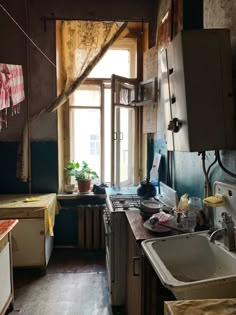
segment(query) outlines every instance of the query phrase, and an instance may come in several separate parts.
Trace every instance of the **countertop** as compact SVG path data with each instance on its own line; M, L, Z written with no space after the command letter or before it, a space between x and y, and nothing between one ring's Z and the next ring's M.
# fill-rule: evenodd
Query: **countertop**
M16 219L12 220L0 220L0 241L11 231L18 222L18 220Z
M57 202L56 193L51 193L49 194L12 194L0 195L0 219L16 219L32 217L31 214L44 211L45 215L45 234L49 230L51 236L53 236L53 229L55 218L55 214L57 214L60 208L59 204Z
M181 233L173 230L171 230L168 232L161 233L153 232L147 229L143 226L144 221L141 215L139 210L133 210L131 211L126 211L126 215L127 219L135 238L138 243L140 243L144 240L148 239L153 238L168 236L179 234Z
M210 315L236 315L236 297L231 299L214 299L196 300L174 301L165 302L165 315L201 315L205 314Z

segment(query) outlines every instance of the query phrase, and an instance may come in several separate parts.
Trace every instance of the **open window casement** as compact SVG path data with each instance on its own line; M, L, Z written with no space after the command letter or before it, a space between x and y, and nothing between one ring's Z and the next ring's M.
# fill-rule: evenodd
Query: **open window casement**
M116 187L134 185L138 183L139 155L139 110L136 106L137 94L137 79L132 79L121 77L116 75L112 75L112 124L111 129L112 135L111 137L112 141L111 146L112 150L111 167L111 174L112 184Z

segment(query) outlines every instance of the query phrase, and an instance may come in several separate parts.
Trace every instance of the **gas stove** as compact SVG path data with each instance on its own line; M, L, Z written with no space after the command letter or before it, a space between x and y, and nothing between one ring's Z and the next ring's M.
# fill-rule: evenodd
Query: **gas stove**
M135 209L139 209L140 203L142 199L142 198L137 195L131 194L114 194L109 196L110 201L113 209L113 211L118 211Z

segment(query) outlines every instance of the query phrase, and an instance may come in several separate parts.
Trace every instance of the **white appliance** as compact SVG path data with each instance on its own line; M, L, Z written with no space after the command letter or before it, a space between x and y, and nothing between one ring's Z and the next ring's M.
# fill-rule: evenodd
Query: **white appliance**
M213 190L214 194L218 194L222 195L225 201L225 204L221 206L213 208L214 227L221 228L222 224L222 212L226 212L230 215L231 215L234 222L236 225L236 184L228 183L224 182L216 181L213 186Z
M225 29L206 29L204 30L187 30L179 32L168 46L166 50L163 50L161 61L162 75L162 86L167 86L163 89L165 104L165 112L167 132L167 144L168 150L185 151L193 151L197 152L201 151L225 149L235 149L235 137L234 126L235 124L232 85L232 55L229 30Z

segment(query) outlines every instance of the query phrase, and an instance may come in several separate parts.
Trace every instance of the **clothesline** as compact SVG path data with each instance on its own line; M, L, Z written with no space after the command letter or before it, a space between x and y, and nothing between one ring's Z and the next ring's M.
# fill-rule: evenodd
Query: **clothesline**
M4 7L0 2L0 6L2 9L16 25L20 30L26 37L36 48L49 62L52 65L56 68L56 64L43 52L40 48L30 37L23 29L19 24L12 16Z

